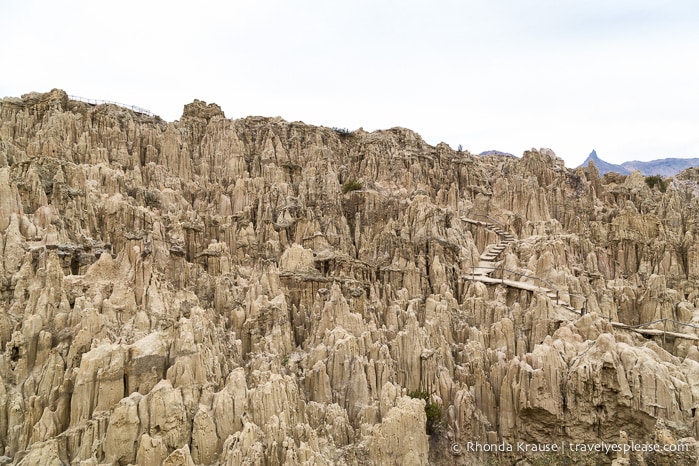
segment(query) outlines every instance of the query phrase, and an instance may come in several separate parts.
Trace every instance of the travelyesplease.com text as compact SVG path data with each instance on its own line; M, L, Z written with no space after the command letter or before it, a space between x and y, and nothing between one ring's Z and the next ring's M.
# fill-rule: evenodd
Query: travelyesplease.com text
M462 444L453 443L451 447L452 454L460 454L465 452L484 453L517 452L526 453L562 453L566 451L577 452L601 453L606 454L617 452L627 453L638 452L688 452L690 447L687 443L664 444L636 443L632 442L626 443L572 443L568 442L548 443L529 443L523 442L509 443L505 442L495 443L484 443L468 441Z

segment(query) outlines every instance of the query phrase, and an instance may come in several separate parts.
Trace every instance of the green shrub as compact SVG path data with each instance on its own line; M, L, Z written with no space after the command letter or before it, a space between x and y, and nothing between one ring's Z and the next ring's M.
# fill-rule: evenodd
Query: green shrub
M441 424L442 414L442 408L438 403L432 402L431 403L429 394L423 390L416 390L407 394L412 398L422 399L425 401L426 425L426 431L428 435L436 434Z
M657 186L660 191L664 193L667 188L667 184L665 180L661 176L657 175L653 175L651 176L647 176L645 179L646 184L652 189Z
M158 195L155 191L146 190L144 194L144 197L146 206L150 207L159 208L160 206L160 200Z
M363 186L361 182L355 179L351 179L344 183L343 188L343 193L347 193L351 191L361 190Z
M351 136L352 133L346 128L333 127L332 130L341 137L344 137Z

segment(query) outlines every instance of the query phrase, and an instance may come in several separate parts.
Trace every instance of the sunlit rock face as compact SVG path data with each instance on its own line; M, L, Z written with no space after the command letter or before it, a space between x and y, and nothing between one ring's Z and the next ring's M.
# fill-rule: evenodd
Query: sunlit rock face
M427 144L414 132L400 128L374 132L348 132L260 117L229 121L217 105L196 101L186 106L181 120L170 123L112 105L88 106L58 90L0 101L0 464L146 465L463 464L562 461L556 454L471 452L466 442L496 444L605 443L691 444L689 453L568 454L572 459L621 464L693 464L699 400L699 243L699 178L692 170L653 188L638 174L600 178L595 168L570 170L548 149L526 151L521 159L502 155L479 156ZM493 224L514 238L493 261L495 283L472 279L484 252L501 238ZM641 334L626 327L655 321Z

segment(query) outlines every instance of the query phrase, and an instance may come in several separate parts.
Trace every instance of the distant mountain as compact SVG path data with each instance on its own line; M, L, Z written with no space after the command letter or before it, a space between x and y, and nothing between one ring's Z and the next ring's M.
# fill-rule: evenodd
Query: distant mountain
M699 166L699 158L671 158L659 159L645 162L641 161L631 161L620 164L615 164L609 163L599 158L595 150L593 150L585 161L581 166L586 167L592 160L601 175L611 172L627 175L636 170L640 171L644 176L655 175L659 175L665 177L675 176L682 171L690 167Z
M646 162L634 161L626 162L622 165L631 171L638 170L645 175L660 175L666 177L674 176L686 169L692 167L699 166L699 158L681 159L683 158L665 158Z
M503 156L507 156L514 157L514 155L512 154L496 150L490 150L482 152L478 155L483 156L488 156L492 155Z
M594 163L598 170L600 175L603 175L608 172L614 172L626 175L630 174L630 171L623 167L622 165L614 164L606 162L599 158L595 150L592 150L589 156L581 166L586 168L589 164L591 160Z

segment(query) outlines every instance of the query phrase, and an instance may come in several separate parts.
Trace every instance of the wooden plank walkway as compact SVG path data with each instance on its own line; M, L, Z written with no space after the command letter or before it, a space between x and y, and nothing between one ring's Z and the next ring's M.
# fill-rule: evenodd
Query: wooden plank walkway
M481 226L496 233L501 241L497 243L488 245L481 254L478 266L472 268L472 274L462 275L464 279L495 285L501 285L537 293L545 293L550 299L555 300L556 305L580 316L584 315L586 309L580 310L575 308L569 303L561 302L559 290L545 286L503 278L495 278L490 276L493 271L500 270L502 275L506 272L539 281L544 284L549 284L544 280L534 276L529 276L497 266L496 260L508 246L517 239L504 229L504 226L483 215L474 214L492 221L482 221L462 216L461 221ZM699 329L699 325L667 319L661 319L632 326L619 322L610 321L611 325L616 328L635 332L642 335L680 338L699 342L699 334L682 333L660 329L639 328L649 325L662 322L664 326L669 322L675 324ZM567 291L565 295L572 296Z
M651 329L635 328L619 322L610 322L614 327L632 331L643 335L656 336L667 336L695 341L699 341L699 336L694 334L681 333L670 331L663 330L659 329Z

